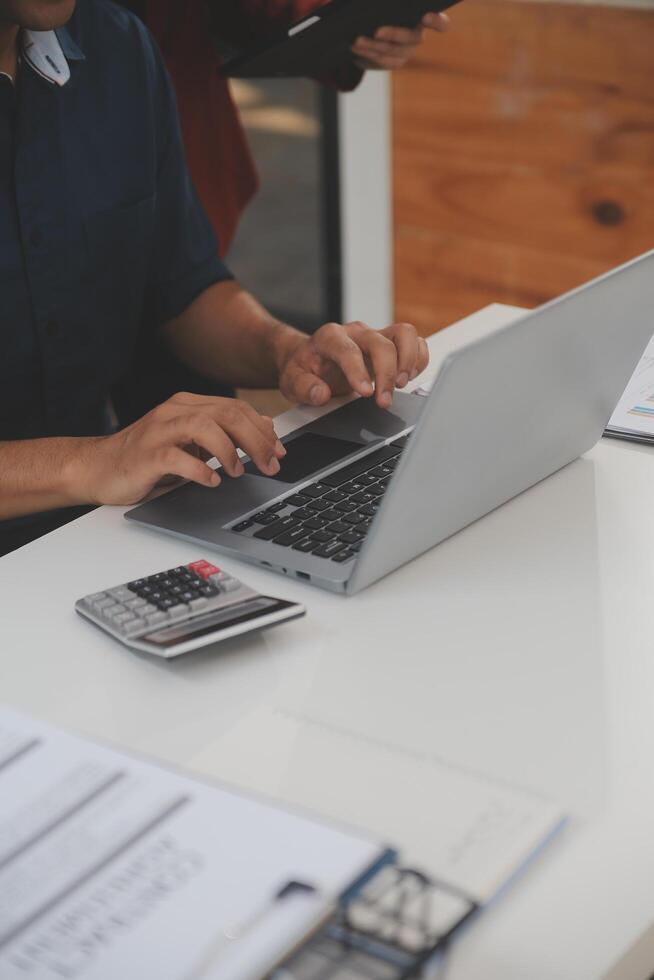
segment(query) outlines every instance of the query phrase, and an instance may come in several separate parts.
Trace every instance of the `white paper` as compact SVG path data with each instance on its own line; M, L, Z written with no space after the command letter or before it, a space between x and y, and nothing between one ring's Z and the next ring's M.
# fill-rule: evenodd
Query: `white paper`
M612 416L607 429L629 435L654 439L654 337L650 342Z
M314 886L327 907L384 852L377 843L211 785L204 784L59 731L5 709L0 709L0 977L4 980L113 980L130 977L183 980L201 975L210 951L214 962L233 957L234 946L247 941L253 926L263 919L276 892L293 879ZM290 941L303 936L307 918L316 914L315 902L307 911L298 903L298 932L293 936L294 920L283 923ZM245 961L230 977L250 977Z

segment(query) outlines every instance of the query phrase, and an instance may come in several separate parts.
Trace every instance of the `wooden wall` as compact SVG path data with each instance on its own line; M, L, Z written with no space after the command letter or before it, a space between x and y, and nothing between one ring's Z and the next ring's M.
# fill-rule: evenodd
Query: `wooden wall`
M414 322L425 335L493 301L534 306L654 246L654 10L571 4L466 0L451 11L452 27L448 35L431 37L412 66L394 77L395 236L397 317Z

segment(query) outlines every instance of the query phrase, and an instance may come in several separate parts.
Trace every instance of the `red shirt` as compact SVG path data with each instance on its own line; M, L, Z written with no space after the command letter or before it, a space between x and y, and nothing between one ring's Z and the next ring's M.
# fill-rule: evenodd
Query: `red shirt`
M189 169L200 197L217 233L222 255L227 250L236 229L240 215L258 187L256 169L227 82L218 73L219 57L216 50L205 5L197 0L145 0L145 19L161 48L177 92L180 115ZM224 40L238 46L244 46L278 26L291 23L322 4L323 0L213 0L211 16L214 30ZM337 77L326 80L344 90L354 88L362 76L354 65L346 65Z

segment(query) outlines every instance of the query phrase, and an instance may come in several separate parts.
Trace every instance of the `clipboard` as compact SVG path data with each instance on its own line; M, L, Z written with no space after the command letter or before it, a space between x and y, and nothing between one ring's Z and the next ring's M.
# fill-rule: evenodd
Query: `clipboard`
M331 0L281 32L277 31L258 44L229 58L219 69L220 74L227 78L290 77L317 76L328 73L342 66L351 56L351 47L359 36L372 36L378 28L387 25L415 28L427 12L444 12L460 0Z

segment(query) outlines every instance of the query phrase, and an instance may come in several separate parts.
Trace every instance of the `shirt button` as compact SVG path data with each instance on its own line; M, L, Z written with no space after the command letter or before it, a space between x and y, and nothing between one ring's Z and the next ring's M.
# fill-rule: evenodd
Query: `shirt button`
M41 244L43 239L43 235L42 230L38 227L34 227L30 235L30 243L33 248L38 248Z
M57 337L59 333L59 324L57 320L52 318L47 321L46 326L46 334L48 337L53 339Z

